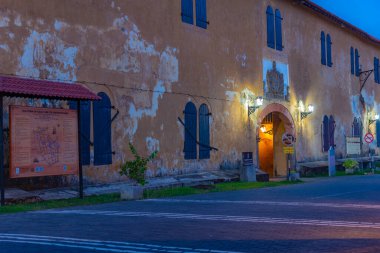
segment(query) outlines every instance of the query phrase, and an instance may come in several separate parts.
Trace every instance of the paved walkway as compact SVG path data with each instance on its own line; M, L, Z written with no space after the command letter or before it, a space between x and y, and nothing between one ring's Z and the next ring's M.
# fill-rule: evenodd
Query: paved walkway
M235 181L239 179L238 171L210 171L208 172L202 172L184 175L165 177L160 177L149 179L145 187L148 188L152 188L184 186L188 186L204 184L212 184L216 182L222 182ZM78 190L71 188L61 188L27 191L15 188L5 189L5 194L6 202L10 203L27 202L33 202L41 200L66 199L78 196ZM96 195L119 192L122 186L131 185L130 181L120 183L97 185L85 187L84 192L85 196Z

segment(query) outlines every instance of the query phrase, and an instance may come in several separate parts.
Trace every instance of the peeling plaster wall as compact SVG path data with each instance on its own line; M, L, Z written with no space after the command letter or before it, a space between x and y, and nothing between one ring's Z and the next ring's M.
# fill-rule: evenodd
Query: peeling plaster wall
M263 1L262 9L269 4L274 8L280 9L283 17L283 30L284 50L280 52L263 47L263 54L272 59L289 63L291 100L287 107L294 108L292 113L296 122L297 138L297 161L327 160L327 153L322 152L321 133L321 126L324 115L333 115L336 122L335 139L337 157L346 157L345 136L350 136L354 117L361 117L365 133L367 131L369 115L374 115L377 110L379 98L378 86L374 82L374 76L370 76L362 92L365 103L365 109L359 100L360 94L360 87L359 78L350 74L350 47L359 48L360 62L363 70L373 69L373 57L380 55L380 47L360 39L354 35L324 19L307 11L301 6L289 4L289 1ZM321 31L331 35L332 41L332 68L321 65L321 56L320 35ZM301 100L306 105L315 104L315 112L304 120L300 120L297 105ZM363 144L363 155L368 155L368 145ZM375 133L374 126L370 126L371 132ZM263 44L266 37L262 36ZM312 23L313 29L309 29ZM376 153L380 152L376 148Z
M183 174L196 171L222 169L236 169L240 166L241 152L252 151L256 155L258 120L264 108L274 102L284 105L289 111L294 120L297 138L297 161L326 159L326 153L321 152L320 126L324 115L334 115L337 124L336 139L338 157L344 155L344 134L349 135L353 117L360 117L367 123L368 117L359 100L359 79L351 75L349 67L349 46L360 49L362 69L370 69L373 64L373 56L380 56L379 47L375 47L287 0L234 1L226 0L208 0L207 13L210 24L206 30L180 22L180 1L146 1L100 0L96 2L89 0L51 0L43 4L37 0L24 2L4 0L0 15L0 73L46 79L57 79L68 82L79 82L95 92L106 92L120 113L112 125L113 164L109 166L86 166L84 172L86 183L100 183L124 180L117 172L122 161L132 158L127 142L133 142L140 154L147 154L159 149L158 158L151 164L147 173L149 177ZM184 129L176 118L184 118L183 111L187 101L192 101L198 108L205 103L212 114L210 118L211 144L220 150L211 152L211 160L183 160ZM290 101L264 100L264 105L248 118L247 99L263 95L264 60L280 62L287 66ZM266 24L265 9L268 4L280 9L283 16L283 41L285 49L281 52L266 47ZM320 34L322 30L331 35L333 42L333 68L328 68L320 64ZM370 112L380 111L378 93L372 77L362 93ZM306 105L310 103L315 104L315 112L304 120L300 121L298 104L300 100ZM8 103L29 103L15 99ZM48 105L60 107L65 105L52 103ZM148 4L150 13L145 16ZM34 101L30 105L41 103ZM311 23L315 29L310 29Z

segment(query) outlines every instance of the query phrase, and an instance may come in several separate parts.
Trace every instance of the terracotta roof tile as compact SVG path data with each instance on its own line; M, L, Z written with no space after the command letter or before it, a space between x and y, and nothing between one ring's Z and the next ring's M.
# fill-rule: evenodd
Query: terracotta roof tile
M73 83L64 83L60 82L43 80L20 78L18 77L0 76L0 93L4 96L36 97L43 98L59 99L72 100L98 100L101 98L86 88L79 84Z

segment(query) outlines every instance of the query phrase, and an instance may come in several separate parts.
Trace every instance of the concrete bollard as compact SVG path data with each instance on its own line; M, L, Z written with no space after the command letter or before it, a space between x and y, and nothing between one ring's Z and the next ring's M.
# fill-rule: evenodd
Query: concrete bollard
M328 153L328 164L329 176L332 177L330 176L335 176L336 174L336 164L335 155L335 151L334 147L331 146Z
M241 167L240 177L240 181L251 182L256 182L256 168L253 164L253 153L251 152L244 152L243 151L242 156L243 163Z

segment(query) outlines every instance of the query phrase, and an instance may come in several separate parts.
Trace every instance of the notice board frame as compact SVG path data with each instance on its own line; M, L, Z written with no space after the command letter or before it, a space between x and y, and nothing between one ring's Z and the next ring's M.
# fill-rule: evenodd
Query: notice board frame
M4 158L4 139L3 135L4 129L4 124L3 120L4 112L4 97L13 97L37 99L42 99L66 101L76 101L77 105L78 142L79 186L79 198L83 199L84 196L83 191L83 173L81 157L81 137L80 101L100 100L101 98L83 86L75 83L66 83L55 81L36 79L30 79L13 76L0 76L0 126L1 130L0 137L0 206L5 206L5 181Z
M0 140L0 192L0 206L5 206L5 180L4 159L4 137L3 139L4 124L3 120L4 108L3 96L0 93L0 125L1 129ZM81 127L80 120L80 101L82 100L77 100L77 115L78 137L78 164L79 176L79 198L83 199L84 195L83 190L83 173L81 157L81 151L80 153L81 148L80 127ZM26 98L35 98L46 99L46 97L35 97L31 96ZM54 98L55 101L58 98ZM63 100L68 100L66 99L60 99Z

